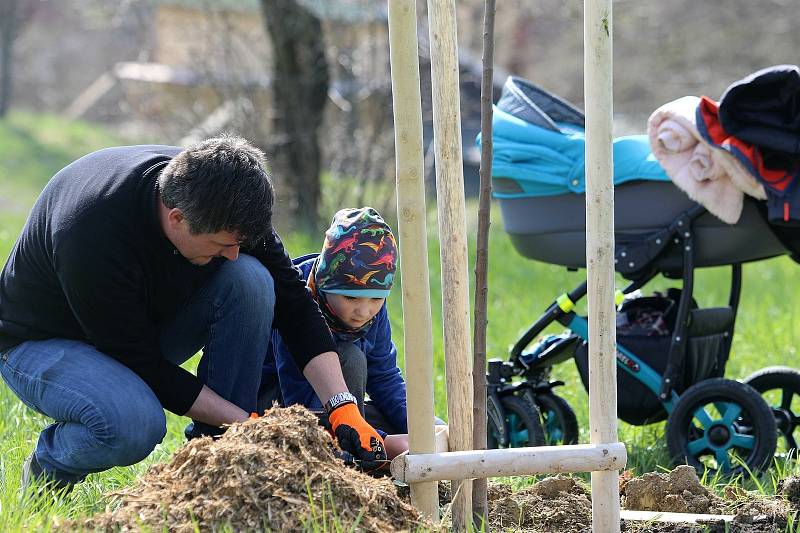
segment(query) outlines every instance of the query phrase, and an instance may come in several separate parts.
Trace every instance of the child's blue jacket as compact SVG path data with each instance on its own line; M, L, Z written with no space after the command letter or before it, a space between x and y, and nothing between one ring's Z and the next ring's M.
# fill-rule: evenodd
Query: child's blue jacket
M406 387L400 370L397 365L397 350L391 339L391 329L385 302L365 336L353 342L366 354L368 373L366 391L375 407L382 413L391 424L401 432L407 432ZM300 404L312 409L322 409L321 403L311 385L297 368L286 345L277 330L273 330L272 337L263 369L263 380L277 373L284 405ZM308 276L318 254L309 254L293 260L294 265L300 270L305 280ZM334 331L334 338L338 340Z

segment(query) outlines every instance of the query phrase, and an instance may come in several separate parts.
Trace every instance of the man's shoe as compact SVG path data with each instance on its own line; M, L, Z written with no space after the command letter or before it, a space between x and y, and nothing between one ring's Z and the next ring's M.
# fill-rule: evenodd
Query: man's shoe
M39 492L48 491L63 491L65 494L70 492L75 487L73 483L60 480L51 475L48 475L37 461L34 450L25 460L22 466L21 486L23 491L27 491L32 485L37 484Z

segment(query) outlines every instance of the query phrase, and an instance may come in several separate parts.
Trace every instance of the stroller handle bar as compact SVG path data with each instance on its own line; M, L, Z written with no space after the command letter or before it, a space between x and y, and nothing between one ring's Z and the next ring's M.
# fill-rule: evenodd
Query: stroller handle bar
M557 321L568 328L573 314L572 310L575 304L587 294L587 284L585 280L569 293L565 293L560 296L548 307L543 315L535 322L529 328L514 345L510 352L511 360L515 360L530 343L548 326L553 322ZM657 275L657 271L651 271L645 276L639 278L632 282L621 291L622 294L628 294L642 287Z
M643 286L659 273L654 269L648 267L656 256L661 254L676 237L680 240L691 238L691 223L705 212L705 208L698 204L677 216L668 227L638 242L620 246L615 253L615 269L624 276L634 274L632 283L621 292L627 294ZM512 360L516 359L529 344L549 325L556 320L565 326L569 324L573 305L587 294L587 284L585 280L572 291L561 296L547 308L545 312L521 337L510 350ZM691 258L685 266L693 267Z
M548 307L544 314L537 320L517 342L512 348L510 354L512 360L515 360L530 343L548 326L554 321L558 320L566 326L569 321L563 321L565 317L569 316L572 312L570 306L565 303L574 304L585 296L587 292L587 282L585 281L570 292L562 295Z

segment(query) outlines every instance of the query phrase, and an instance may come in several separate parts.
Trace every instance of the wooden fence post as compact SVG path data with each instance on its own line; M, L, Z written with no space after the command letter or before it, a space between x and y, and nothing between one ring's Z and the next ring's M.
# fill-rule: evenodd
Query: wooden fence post
M405 360L407 388L407 408L410 453L434 453L433 362L430 297L423 160L424 161L416 11L415 0L389 0L390 55L395 132L398 229L401 264ZM438 488L435 482L411 483L412 504L424 515L435 521L439 519Z
M596 444L617 442L616 350L614 250L614 203L612 141L613 90L612 85L612 0L584 0L584 91L586 118L586 224L587 246L586 250L589 323L589 363L590 443ZM593 532L620 532L620 515L618 470L591 472Z
M466 230L466 221L462 159L459 77L455 4L454 0L428 0L435 158L442 281L442 315L444 330L444 349L447 383L450 450L471 450L473 424L472 401L472 351L470 330L469 281ZM453 480L453 493L452 516L454 529L460 531L467 529L472 524L471 501L472 495L471 480Z

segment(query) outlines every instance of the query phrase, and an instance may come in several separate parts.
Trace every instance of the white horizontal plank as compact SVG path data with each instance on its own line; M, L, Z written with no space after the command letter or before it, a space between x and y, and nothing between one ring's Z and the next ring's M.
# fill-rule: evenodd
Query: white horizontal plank
M547 473L583 472L617 470L624 468L627 460L627 454L623 443L605 443L556 446L531 447L489 450L478 450L447 452L424 454L405 454L393 459L391 467L392 475L401 482L409 483L449 479L453 480L528 475Z
M620 518L624 520L633 521L663 522L674 523L693 523L717 521L728 522L732 522L735 515L698 514L688 513L666 512L627 510L620 511Z

